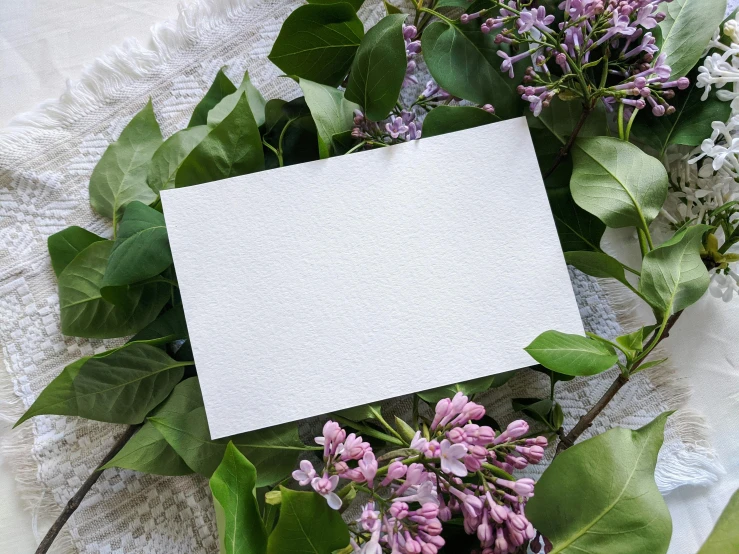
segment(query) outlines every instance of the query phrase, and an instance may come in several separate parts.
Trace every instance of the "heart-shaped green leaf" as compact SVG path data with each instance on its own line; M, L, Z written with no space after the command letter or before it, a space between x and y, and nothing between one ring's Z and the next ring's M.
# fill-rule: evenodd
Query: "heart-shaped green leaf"
M547 194L553 214L558 234L563 251L600 251L600 243L606 228L605 224L596 217L576 205L568 188L561 188L547 189Z
M310 4L298 7L286 19L268 57L276 65L286 74L293 75L331 86L338 86L346 76L364 34L363 25L350 4L340 3L331 5Z
M423 122L423 137L427 138L448 133L476 127L487 124L493 123L500 120L500 118L480 108L468 106L439 106L430 111Z
M598 374L612 367L618 360L615 350L606 344L587 337L553 331L546 331L538 336L525 350L539 363L550 370L567 375L586 376Z
M319 140L319 152L322 159L328 157L335 149L332 136L351 130L353 124L354 110L359 108L359 106L345 99L344 93L335 88L304 79L299 79L299 83L305 97L305 101L310 110L310 114L315 122Z
M258 127L264 123L265 119L265 111L266 101L260 92L251 82L248 72L245 72L241 83L237 89L232 93L226 96L211 109L207 115L207 125L212 127L217 125L232 112L238 102L245 93L246 95L250 109Z
M576 445L558 455L536 484L536 494L526 505L526 516L538 530L552 542L551 554L580 554L585 551L594 554L633 554L638 552L659 554L667 552L672 532L671 518L665 502L655 483L654 474L658 453L663 442L664 428L668 414L663 414L638 431L616 428Z
M280 515L277 525L269 537L267 554L329 554L336 550L346 547L349 543L349 535L348 528L338 511L331 509L324 498L313 492L300 492L280 487L281 495Z
M176 174L175 181L176 187L184 187L251 173L264 169L264 158L259 130L251 110L248 98L244 92L230 113L221 121L211 128L203 140L187 155Z
M172 393L172 399L184 394L188 398L186 403L187 409L176 413L159 414L149 419L175 450L193 470L203 475L210 477L218 466L224 454L229 440L254 464L258 472L257 487L271 485L283 479L289 474L301 452L312 449L304 445L299 439L296 424L287 424L217 440L211 439L202 398L197 378L190 378L179 384Z
M141 423L150 411L165 399L182 377L184 367L189 362L178 362L167 355L163 350L147 344L133 343L102 354L84 358L66 367L42 392L33 404L16 425L34 416L43 414L72 415L105 422L134 424Z
M157 282L128 286L121 292L119 302L115 305L104 300L100 291L106 267L114 245L113 241L98 241L89 246L75 257L65 268L59 276L59 293L61 317L61 331L66 335L91 338L109 338L120 337L136 333L154 320L170 297L170 285L161 282Z
M222 69L219 69L211 86L199 103L195 107L188 126L190 128L207 124L208 116L209 112L222 100L229 95L237 91L236 87L232 82L225 74Z
M453 95L482 105L489 103L494 106L498 115L504 119L522 113L522 105L515 90L518 82L500 74L489 61L490 53L497 49L486 43L489 39L480 33L466 33L460 27L441 21L436 21L427 27L422 36L424 59L432 76L441 87Z
M173 262L164 217L160 212L135 200L127 206L120 223L118 235L110 255L101 286L101 295L110 301L106 296L106 287L120 287L155 277L171 266Z
M66 266L83 250L93 243L105 240L104 238L82 228L77 226L72 226L50 236L47 243L53 269L57 277L58 277Z
M710 279L707 270L700 256L703 235L711 228L706 225L696 225L681 230L672 238L659 247L649 252L644 258L640 283L640 291L647 302L667 317L686 308L700 299L709 287Z
M268 534L262 519L255 493L257 478L257 470L251 463L233 444L229 442L222 460L209 482L217 515L220 545L224 554L265 554Z
M152 158L147 177L147 182L150 188L157 193L163 190L175 188L176 175L185 159L192 151L207 135L211 130L206 124L177 131L171 136L157 149Z
M711 534L697 554L710 554L736 552L739 551L739 490L733 494L726 507L719 518Z
M103 216L113 219L115 229L117 221L126 205L135 199L149 205L156 199L156 194L147 184L148 167L154 153L162 143L163 139L150 101L129 123L123 130L118 140L110 144L94 169L90 179L89 190L90 202L94 210Z
M618 260L604 253L598 252L571 252L565 252L565 261L579 270L588 275L599 278L613 278L631 288L631 284L626 279L624 267Z
M723 20L726 12L726 0L673 0L672 2L663 4L663 10L667 16L659 25L663 38L661 53L666 55L666 64L672 68L672 80L688 74L699 61L718 27Z
M578 138L573 153L574 169L571 182L571 190L574 201L582 208L596 216L607 225L614 228L633 226L647 231L649 223L657 216L667 196L668 180L667 173L661 162L645 153L634 145L612 137Z
M406 72L407 58L402 29L407 14L395 14L386 16L370 29L362 41L353 62L345 95L346 99L360 105L369 119L378 121L386 118L397 102Z

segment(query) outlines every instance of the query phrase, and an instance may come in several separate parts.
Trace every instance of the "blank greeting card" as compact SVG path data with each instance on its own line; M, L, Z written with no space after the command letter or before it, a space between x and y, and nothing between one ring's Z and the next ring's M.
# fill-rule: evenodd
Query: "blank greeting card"
M584 333L526 122L521 118L451 134L161 193L166 221L211 434L214 439L418 391L524 367L534 362L522 348L547 329Z

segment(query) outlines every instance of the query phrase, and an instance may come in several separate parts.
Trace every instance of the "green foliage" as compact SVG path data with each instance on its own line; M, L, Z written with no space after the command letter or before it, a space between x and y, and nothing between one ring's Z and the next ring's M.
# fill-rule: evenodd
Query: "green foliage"
M608 226L616 228L633 226L648 232L648 225L658 214L667 196L668 178L664 165L632 144L610 137L578 138L573 153L574 169L571 182L571 191L575 202L585 210L596 216Z
M342 92L334 88L304 79L298 80L317 130L320 158L326 158L336 150L333 137L346 131L350 131L353 125L354 110L360 106L345 99Z
M250 110L258 127L264 123L265 119L265 111L266 101L262 95L251 82L247 71L245 72L241 83L236 91L223 98L207 115L207 125L212 127L217 125L232 112L243 95L246 94Z
M637 354L643 351L645 344L645 342L649 336L657 327L656 325L643 327L633 332L616 338L615 342L626 355L630 360Z
M523 110L515 89L518 83L514 80L500 74L498 68L500 59L493 55L498 48L490 43L494 38L477 32L469 31L443 21L435 21L427 27L422 36L422 45L425 61L432 76L441 87L453 95L482 105L488 103L494 106L498 115L503 118L519 115Z
M512 406L514 410L519 411L534 420L544 424L552 431L556 431L562 426L564 419L563 413L560 405L551 399L525 398L514 398L512 401Z
M343 2L349 4L357 12L363 4L364 0L307 0L309 4L333 5L338 4Z
M460 383L424 391L417 393L419 397L430 404L434 404L444 398L451 398L460 392L466 395L470 395L484 392L492 388L501 386L513 377L515 371L510 371L487 377L480 378Z
M689 146L699 146L705 138L710 137L712 130L712 121L727 121L731 114L731 103L718 100L715 90L711 91L706 101L702 100L704 89L700 89L696 86L697 72L692 72L690 76L691 84L689 88L684 91L679 91L676 97L671 103L676 108L676 112L670 116L656 117L648 110L641 111L635 121L631 134L663 155L668 146L675 144Z
M236 87L225 74L221 68L216 75L213 83L203 98L196 106L188 124L188 128L205 125L207 124L208 113L223 99L236 91Z
M364 34L363 25L350 4L340 3L331 5L311 4L300 6L290 14L284 23L268 57L276 65L288 75L293 75L319 83L335 87L341 84L351 65Z
M535 527L553 543L552 553L576 554L585 551L594 554L632 554L638 552L659 554L667 551L672 531L670 514L654 480L654 472L658 453L663 441L664 427L668 414L664 414L637 431L616 428L576 445L558 455L536 484L536 494L526 505L526 515Z
M683 310L701 298L708 288L710 280L707 270L700 256L704 234L711 228L705 225L696 225L681 230L676 235L659 247L649 252L644 258L640 283L640 292L650 305L666 317Z
M353 62L345 95L346 99L361 105L367 117L372 120L381 120L386 118L397 102L405 75L407 63L405 44L402 32L402 25L406 18L406 14L395 14L386 16L370 29L362 40Z
M82 251L94 242L103 241L104 238L82 228L77 226L72 226L50 236L47 243L52 266L57 278L67 265Z
M219 542L225 554L264 554L267 544L267 532L261 517L255 493L257 478L256 468L252 464L233 444L229 443L220 464L210 479L210 485L217 514L219 533Z
M157 276L173 264L164 217L160 212L135 200L128 205L122 217L117 238L110 255L101 285L101 293L106 300L106 287L119 287L136 283Z
M287 476L292 469L300 453L310 449L300 442L295 424L287 424L222 439L211 440L205 410L197 378L191 378L180 383L172 393L172 401L183 395L185 399L177 400L177 406L182 406L182 410L158 414L149 420L187 464L191 469L209 478L219 465L229 440L254 464L258 471L257 483L258 487L274 484Z
M230 113L211 128L206 136L184 159L175 177L176 188L204 183L264 170L264 158L259 131L246 93L242 92L240 98Z
M118 295L117 303L113 304L104 300L101 294L101 288L107 264L114 245L113 241L99 241L93 243L77 255L65 268L59 276L59 292L62 333L73 336L92 338L114 338L136 333L154 320L170 297L170 285L158 281L128 286Z
M152 203L156 198L156 194L147 184L146 178L150 161L154 152L163 140L150 100L144 108L125 127L117 141L110 144L94 169L90 179L89 190L90 202L94 210L101 215L113 219L114 232L116 223L126 205L135 200L148 204Z
M281 487L281 504L279 520L268 541L267 554L327 554L347 546L349 542L349 533L346 525L338 512L330 508L324 498L313 492L299 492Z
M158 193L162 190L175 188L176 175L183 162L192 151L210 132L210 128L206 124L177 131L170 137L157 149L152 158L147 177L147 183L154 192Z
M431 111L426 117L423 123L423 137L427 138L448 133L476 127L498 121L500 118L480 108L468 106L438 106Z
M666 55L666 64L672 68L672 79L687 75L700 60L719 24L723 21L726 10L726 0L675 0L663 5L663 10L666 14L666 18L659 25L663 38L661 53Z
M263 136L265 163L266 169L270 169L319 159L321 143L316 126L304 98L300 97L288 102L283 100L275 99L269 101L266 108L266 118Z
M598 374L612 367L618 360L615 350L608 345L590 338L577 335L567 334L556 331L546 331L538 336L525 350L539 363L550 370L567 375L580 376L586 376Z
M739 551L739 490L732 495L728 504L722 513L711 534L697 554L713 554L735 552Z
M64 368L61 374L48 385L16 425L36 415L49 414L78 416L99 421L134 424L141 423L149 412L165 399L182 377L184 367L189 362L179 362L171 358L161 349L146 344L132 343L124 347L90 357L86 357Z
M598 252L586 252L565 252L565 258L566 262L586 274L594 277L603 278L613 278L631 288L630 284L627 280L625 275L624 266L616 259L604 253Z
M596 217L576 205L568 188L560 188L548 189L547 193L561 245L564 252L575 251L600 251L600 243L606 228L605 224Z
M357 422L370 419L379 419L381 417L381 406L378 402L374 404L369 404L355 407L339 411L337 414L347 419Z

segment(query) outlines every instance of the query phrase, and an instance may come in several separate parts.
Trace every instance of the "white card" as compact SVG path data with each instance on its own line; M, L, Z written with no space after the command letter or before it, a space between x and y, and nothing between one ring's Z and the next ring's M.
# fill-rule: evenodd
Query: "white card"
M460 132L354 154L277 169L193 187L162 191L162 202L211 435L218 438L440 386L524 367L534 362L523 349L544 330L584 333L525 118L520 118Z

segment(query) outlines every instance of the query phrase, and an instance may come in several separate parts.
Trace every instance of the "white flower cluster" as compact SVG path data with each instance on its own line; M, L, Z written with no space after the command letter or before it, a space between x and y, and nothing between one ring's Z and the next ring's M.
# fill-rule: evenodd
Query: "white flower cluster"
M732 114L729 122L717 121L712 124L713 134L703 142L699 149L673 148L665 161L670 177L670 193L661 214L661 221L675 228L689 221L697 223L710 223L717 210L728 203L739 200L739 21L731 19L724 24L723 35L731 41L728 46L721 41L722 37L718 31L709 45L710 54L699 69L697 88L705 88L703 100L707 98L713 86L717 88L717 97L722 101L731 102ZM735 263L713 272L710 293L728 302L739 293L739 274ZM716 231L717 239L724 242L723 230ZM732 223L736 225L739 214L732 216ZM730 252L736 252L736 246Z

